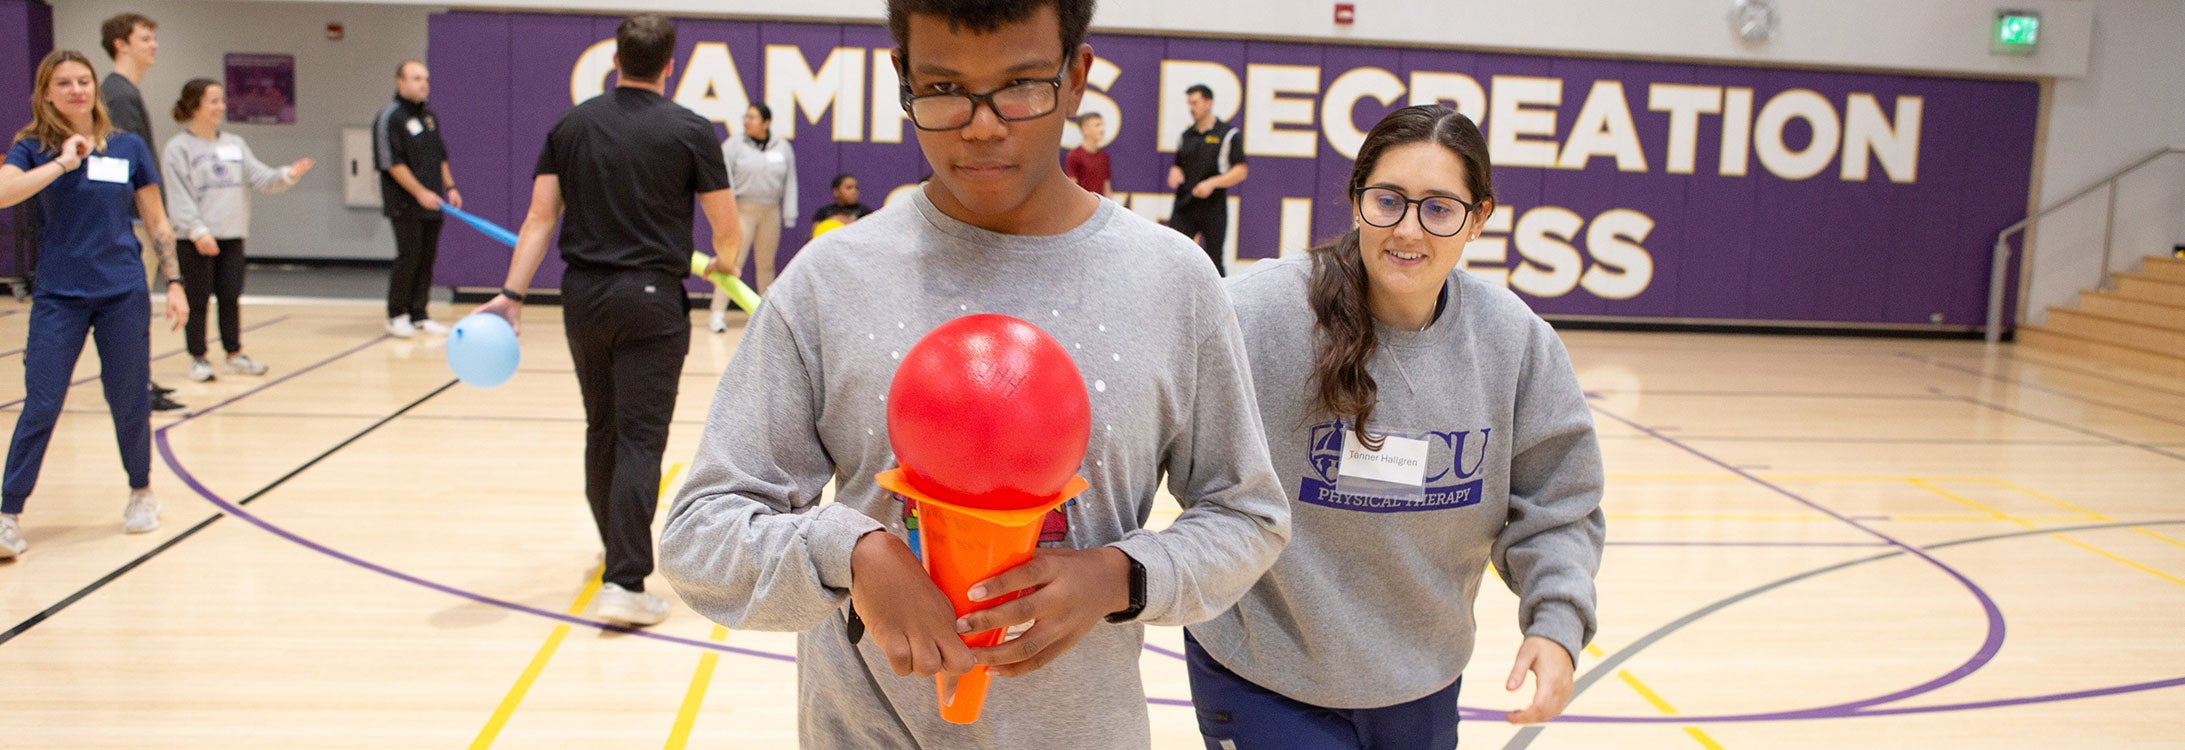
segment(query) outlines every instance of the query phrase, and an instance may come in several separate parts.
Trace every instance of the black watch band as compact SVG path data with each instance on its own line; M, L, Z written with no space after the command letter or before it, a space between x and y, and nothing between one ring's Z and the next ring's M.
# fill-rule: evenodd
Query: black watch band
M525 294L511 289L507 287L502 287L499 291L500 295L522 304L526 298Z
M1143 564L1128 554L1124 553L1129 564L1129 585L1128 606L1124 609L1105 616L1105 621L1111 623L1126 623L1137 619L1146 606L1146 571Z
M185 282L179 277L170 277L165 280L164 284L167 285L184 284Z

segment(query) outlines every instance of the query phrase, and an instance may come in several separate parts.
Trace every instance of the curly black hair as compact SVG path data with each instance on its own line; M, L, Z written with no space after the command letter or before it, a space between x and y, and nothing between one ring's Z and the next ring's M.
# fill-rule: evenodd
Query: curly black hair
M968 29L978 33L990 32L1004 25L1026 20L1041 6L1051 5L1055 8L1060 25L1062 59L1069 60L1086 38L1097 0L889 0L887 6L888 24L900 59L907 61L908 18L915 14L937 16L948 20L952 30Z

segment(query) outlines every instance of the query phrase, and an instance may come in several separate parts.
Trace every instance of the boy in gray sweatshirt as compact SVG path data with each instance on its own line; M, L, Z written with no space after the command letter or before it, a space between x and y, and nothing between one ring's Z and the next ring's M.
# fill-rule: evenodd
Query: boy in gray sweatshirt
M1144 623L1177 625L1202 620L1229 606L1272 563L1287 536L1288 512L1268 463L1236 318L1214 274L1188 240L1076 187L1056 161L1063 123L1083 94L1092 49L1082 44L1094 4L1089 0L1027 0L976 6L942 0L893 0L888 8L909 111L935 178L909 200L817 239L789 266L749 325L716 394L698 455L661 535L661 567L686 603L718 622L737 628L798 631L800 742L818 748L1146 748L1151 740L1139 668ZM975 312L1008 314L1038 325L1066 347L1086 381L1093 429L1080 472L1092 489L1049 515L1035 559L985 582L988 596L1037 588L1024 597L958 619L906 546L905 503L873 480L893 465L884 414L896 363L928 330ZM978 722L959 726L939 718L932 674L963 674L976 662L998 674ZM1163 480L1185 511L1160 533L1143 529ZM1001 646L971 651L956 634L1037 622Z

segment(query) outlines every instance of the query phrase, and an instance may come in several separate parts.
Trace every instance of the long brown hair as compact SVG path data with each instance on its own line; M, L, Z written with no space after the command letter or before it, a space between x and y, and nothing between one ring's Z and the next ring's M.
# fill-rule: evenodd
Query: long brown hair
M1307 298L1316 318L1315 406L1331 415L1352 417L1361 442L1369 449L1379 451L1384 438L1366 433L1365 426L1378 402L1378 385L1367 369L1367 362L1379 346L1373 318L1367 304L1368 284L1358 230L1355 226L1338 239L1308 250L1312 265ZM1421 142L1437 143L1459 156L1466 169L1465 182L1477 203L1492 201L1490 158L1484 138L1473 120L1445 105L1421 105L1402 108L1384 117L1368 135L1357 156L1347 187L1354 209L1357 191L1365 187L1383 153L1392 147Z
M35 138L44 150L57 154L68 138L76 134L68 119L46 98L58 65L71 62L79 64L92 73L92 144L94 151L103 151L112 128L108 113L99 95L96 70L85 56L75 50L55 50L44 57L37 70L32 96L33 120L16 133L14 142Z

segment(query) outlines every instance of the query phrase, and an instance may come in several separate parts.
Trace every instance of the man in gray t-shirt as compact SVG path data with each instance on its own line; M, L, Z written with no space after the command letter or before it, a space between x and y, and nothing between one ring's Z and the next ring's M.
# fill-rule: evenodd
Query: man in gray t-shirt
M1212 270L1188 240L1081 189L1061 171L1056 155L1066 113L1076 111L1093 57L1084 40L1091 0L1024 0L970 15L931 1L889 4L906 104L934 178L907 199L816 240L788 267L751 320L720 382L693 467L661 533L661 566L685 602L714 621L744 629L799 631L800 743L807 747L1146 748L1151 727L1138 667L1146 624L1177 625L1208 619L1234 603L1275 559L1288 535L1288 512L1268 459L1235 315ZM889 447L886 399L897 363L922 336L942 323L974 313L1004 313L1036 324L1065 346L1085 380L1093 427L1080 473L1092 488L1048 515L1034 560L975 586L979 601L1034 588L1027 596L964 616L964 633L1037 622L999 647L970 650L959 640L957 617L905 543L907 505L873 478L896 464ZM998 674L978 722L954 725L939 718L933 674L963 674L976 662ZM1144 529L1163 480L1185 510L1162 532Z

